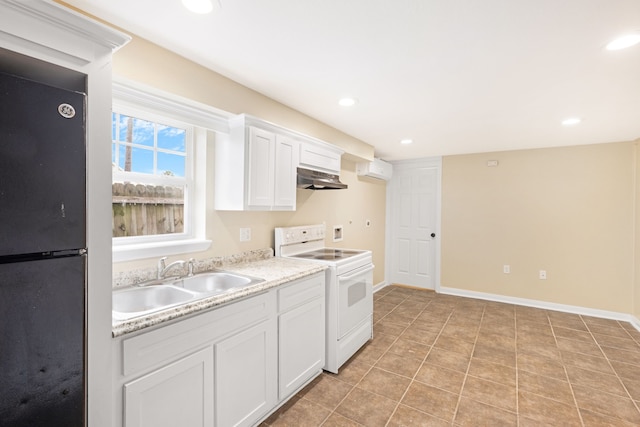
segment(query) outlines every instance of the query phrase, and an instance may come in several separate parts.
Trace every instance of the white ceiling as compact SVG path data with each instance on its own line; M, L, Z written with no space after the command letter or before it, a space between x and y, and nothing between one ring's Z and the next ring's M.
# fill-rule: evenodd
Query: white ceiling
M222 9L208 15L195 15L182 8L180 0L67 0L68 3L176 52L215 71L374 146L378 157L390 160L475 152L625 141L640 138L640 45L618 51L605 51L605 45L619 35L640 30L640 0L221 0ZM348 95L360 100L354 108L339 107L338 98ZM582 117L582 123L573 127L563 127L560 120L572 116ZM400 145L402 138L414 139L412 145Z

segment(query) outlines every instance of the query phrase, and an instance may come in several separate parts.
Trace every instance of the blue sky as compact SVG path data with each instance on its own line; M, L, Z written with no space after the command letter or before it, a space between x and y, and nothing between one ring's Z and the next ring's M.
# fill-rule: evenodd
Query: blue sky
M185 176L185 130L151 122L136 118L133 118L132 172L154 174L154 154L157 154L157 169L156 174L161 175L168 171L172 172L176 176ZM112 113L112 141L126 142L127 126L129 116ZM118 166L121 170L124 170L126 144L118 144L119 149ZM116 163L116 142L112 146L112 162ZM154 134L157 134L157 149L154 149Z

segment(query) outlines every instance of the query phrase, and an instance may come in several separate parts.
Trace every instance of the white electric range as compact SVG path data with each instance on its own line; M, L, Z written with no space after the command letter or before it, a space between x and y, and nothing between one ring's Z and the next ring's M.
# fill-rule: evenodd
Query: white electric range
M326 360L324 369L334 373L360 348L373 337L373 268L371 251L365 250L331 248L325 247L325 224L291 227L275 228L275 255L327 264L326 277Z

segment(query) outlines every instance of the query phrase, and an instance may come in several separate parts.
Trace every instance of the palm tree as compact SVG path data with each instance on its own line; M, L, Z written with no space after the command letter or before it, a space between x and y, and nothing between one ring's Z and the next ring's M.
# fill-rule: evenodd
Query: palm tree
M132 149L131 142L132 144L133 126L133 118L128 116L127 123L127 127L126 140L127 144L125 147L125 162L124 171L131 171L132 153Z

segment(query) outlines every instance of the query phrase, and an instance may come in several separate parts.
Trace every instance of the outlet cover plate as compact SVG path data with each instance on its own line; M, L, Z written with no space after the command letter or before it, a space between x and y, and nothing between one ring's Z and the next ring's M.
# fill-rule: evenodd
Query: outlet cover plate
M338 242L343 240L343 226L341 225L337 225L333 227L333 242Z

